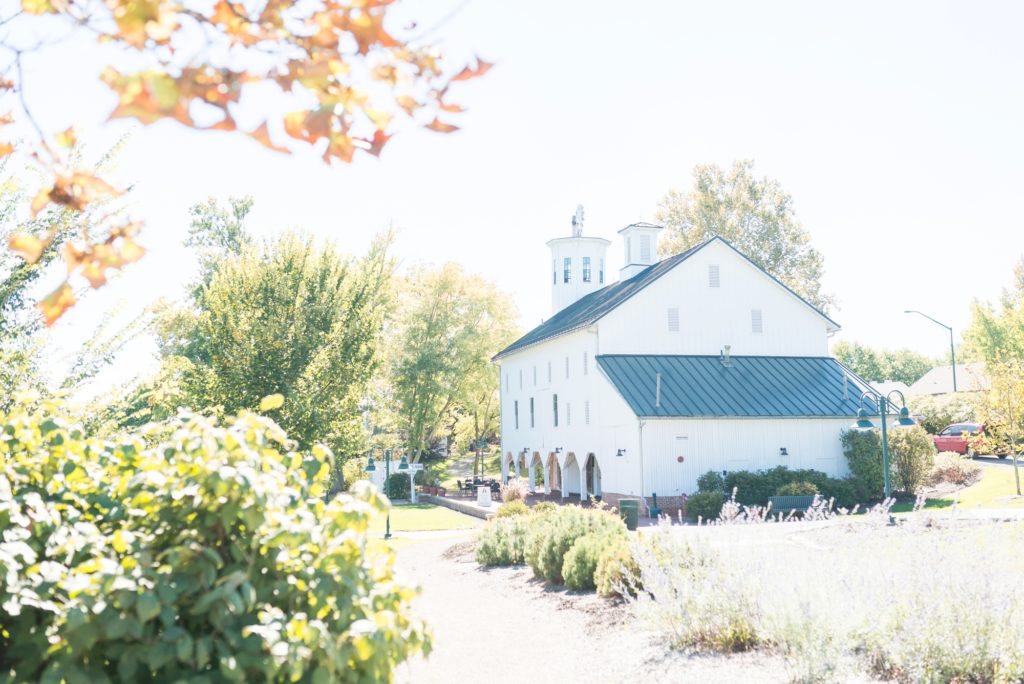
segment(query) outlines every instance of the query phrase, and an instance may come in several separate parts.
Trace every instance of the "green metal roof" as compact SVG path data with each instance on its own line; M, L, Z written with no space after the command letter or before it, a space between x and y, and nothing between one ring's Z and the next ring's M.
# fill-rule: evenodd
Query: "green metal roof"
M633 277L610 285L583 297L560 311L495 355L492 360L497 360L511 353L558 336L589 326L713 241L720 241L749 262L821 316L838 330L838 324L766 271L755 264L723 238L715 236L681 253L665 259L648 267Z
M833 358L823 357L732 356L727 367L720 356L610 355L599 355L596 362L637 416L648 417L856 417L863 391L872 391L869 385ZM657 391L660 373L660 397Z

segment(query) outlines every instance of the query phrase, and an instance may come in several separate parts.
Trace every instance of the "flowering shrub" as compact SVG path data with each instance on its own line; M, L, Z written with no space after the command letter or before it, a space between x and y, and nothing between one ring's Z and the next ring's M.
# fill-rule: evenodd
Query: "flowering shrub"
M510 478L507 483L500 485L500 494L502 502L524 501L529 492L528 484L520 478Z
M246 413L223 424L212 418L185 414L163 426L110 441L89 438L82 429L59 418L59 407L46 405L38 413L19 408L0 419L0 671L15 681L389 681L395 664L430 648L424 625L409 615L414 591L394 578L391 551L367 539L371 515L389 505L367 485L326 502L323 497L332 455L320 448L311 457L291 452L284 432L270 420Z
M928 480L930 484L948 483L963 486L968 486L978 481L982 475L981 466L970 458L966 458L955 452L942 452L936 455L934 464L929 474Z

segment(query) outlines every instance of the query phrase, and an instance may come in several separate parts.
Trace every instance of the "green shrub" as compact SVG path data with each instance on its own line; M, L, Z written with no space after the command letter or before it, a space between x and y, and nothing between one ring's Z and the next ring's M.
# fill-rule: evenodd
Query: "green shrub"
M557 510L558 506L554 502L546 501L535 504L530 510L530 512L535 515L539 515Z
M530 509L521 499L504 503L498 508L494 516L498 518L521 515L527 515L530 513Z
M916 493L925 482L934 464L935 448L932 438L919 426L912 426L888 431L888 442L892 471L892 486L896 490L911 494Z
M969 393L960 393L935 396L919 396L910 398L910 409L918 423L928 434L936 434L948 426L955 423L974 422L977 417L975 404Z
M497 566L520 565L525 562L525 549L529 526L529 517L521 515L497 517L487 522L478 537L475 553L477 562L486 566Z
M725 500L725 495L719 491L711 491L709 492L699 492L694 494L687 498L687 515L695 519L701 518L704 520L713 520L718 518Z
M356 482L367 479L367 473L365 472L366 460L360 456L350 458L344 462L341 468L342 480L342 487L344 491L350 491Z
M725 478L717 471L710 470L697 478L698 492L720 492L724 493L726 491Z
M600 556L609 545L610 538L607 534L592 532L577 539L565 556L563 563L562 574L567 589L577 591L595 589L595 574Z
M842 447L851 475L858 499L863 502L880 499L884 494L884 472L882 456L880 432L876 430L851 430L843 431L840 438Z
M583 509L577 506L563 506L554 511L530 518L530 531L527 538L525 556L536 576L554 584L560 584L564 581L562 573L565 557L577 539L590 533L598 533L611 539L617 536L626 537L626 527L617 514L597 509Z
M604 597L615 597L622 596L624 592L629 595L635 595L640 585L640 574L639 567L630 548L629 542L625 539L621 539L605 547L598 559L594 575L595 586L598 594Z
M171 422L113 441L90 440L79 428L53 416L60 408L48 405L39 416L20 409L0 418L0 547L0 672L12 681L330 681L390 681L395 664L430 648L423 625L409 616L414 589L395 581L390 550L367 539L371 516L386 504L367 484L325 503L323 493L333 457L323 448L308 457L287 451L286 433L269 419L245 413L222 424L215 418L183 414Z
M811 496L819 494L818 487L813 483L805 481L798 481L788 483L783 485L777 490L776 495L781 496Z
M406 473L398 474L392 472L387 479L385 492L390 499L395 500L405 500L410 499L411 495L410 484L410 478Z

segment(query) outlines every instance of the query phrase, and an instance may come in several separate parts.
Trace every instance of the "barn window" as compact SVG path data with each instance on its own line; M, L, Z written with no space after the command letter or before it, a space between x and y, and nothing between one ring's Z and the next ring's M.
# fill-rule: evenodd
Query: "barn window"
M591 282L591 257L584 255L582 265L582 276L583 282Z
M751 312L751 317L752 333L763 333L763 322L762 311L759 309L753 309Z
M668 330L670 332L679 332L679 309L676 307L667 308Z
M530 426L531 428L535 427L535 417L534 402L534 398L530 397Z
M604 258L599 258L599 284L604 284Z
M514 403L514 423L515 429L519 430L519 420L518 403L517 399Z
M558 395L554 393L553 398L553 426L558 428L558 420L559 416L558 411Z
M565 257L563 260L563 283L570 283L571 265L571 257Z
M537 369L536 365L534 365L532 371L533 369L533 385L536 386L537 384Z
M519 369L519 389L523 389L523 374L522 369Z
M552 263L553 281L553 285L558 283L557 282L557 266L555 260L553 260Z
M552 362L550 361L549 360L547 369L548 383L552 383Z
M720 288L720 274L719 265L713 264L708 267L709 288Z

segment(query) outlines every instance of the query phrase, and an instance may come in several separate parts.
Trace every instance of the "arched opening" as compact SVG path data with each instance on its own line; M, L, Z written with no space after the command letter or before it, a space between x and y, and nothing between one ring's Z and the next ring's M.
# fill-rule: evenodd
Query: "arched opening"
M515 476L515 458L512 452L510 451L506 453L505 457L502 461L502 481L507 483L510 476Z
M590 453L587 458L585 470L586 474L586 486L588 494L599 499L602 495L601 482L601 469L594 453Z
M529 489L531 493L536 493L538 485L545 486L545 493L547 493L545 483L543 463L541 459L540 453L535 451L531 457L528 472L528 478Z
M574 494L580 496L580 468L574 453L571 452L567 455L565 464L562 470L562 492L563 498L567 495Z
M546 493L550 494L554 491L562 492L561 471L555 454L551 452L548 457L547 467L545 472L547 485L546 489Z

